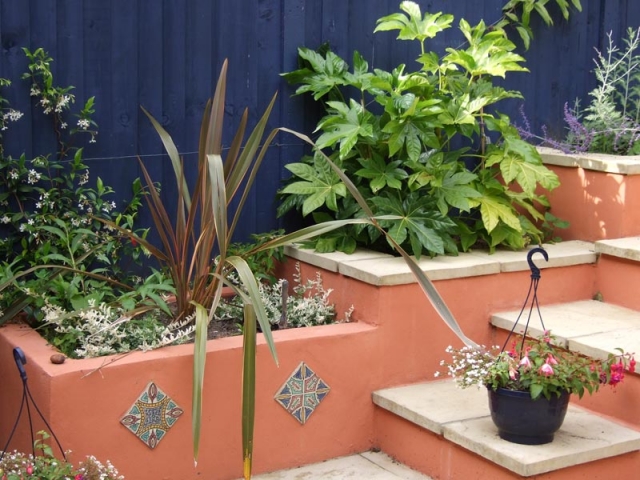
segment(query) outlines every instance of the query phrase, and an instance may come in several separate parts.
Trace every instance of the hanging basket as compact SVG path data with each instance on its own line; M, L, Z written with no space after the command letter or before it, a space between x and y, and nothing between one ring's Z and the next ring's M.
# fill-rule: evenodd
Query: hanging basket
M553 395L549 399L543 396L533 399L529 391L520 391L501 388L495 390L488 388L490 410L492 419L498 430L499 436L503 439L514 443L532 445L544 444L553 441L554 433L561 427L567 411L570 395L568 391L557 396ZM541 248L535 248L529 251L527 258L531 273L531 281L530 288L521 311L502 348L503 353L507 345L527 307L530 304L523 334L523 346L535 306L543 330L546 330L538 307L537 290L541 276L540 271L533 262L532 256L538 252L548 261L547 252Z

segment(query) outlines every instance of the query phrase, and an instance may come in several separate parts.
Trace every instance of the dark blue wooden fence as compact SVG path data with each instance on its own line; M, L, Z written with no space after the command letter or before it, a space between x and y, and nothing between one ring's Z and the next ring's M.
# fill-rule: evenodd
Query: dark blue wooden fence
M297 46L316 47L328 41L336 52L348 59L356 48L375 67L389 69L402 62L412 65L418 52L414 43L396 41L393 32L373 33L376 19L398 10L398 0L0 0L0 77L11 79L15 83L2 94L25 115L5 136L6 151L15 155L25 152L28 158L53 151L51 130L39 109L31 102L27 82L19 79L28 64L21 48L43 47L55 60L53 68L58 85L74 85L78 100L95 95L99 134L97 144L86 145L85 154L94 178L98 175L115 188L120 198L126 198L131 180L139 175L136 157L141 155L168 198L175 194L174 182L160 142L140 108L144 106L169 130L187 162L194 162L201 115L207 98L211 96L222 61L228 57L230 64L226 122L233 128L245 107L249 107L250 119L253 123L277 90L280 95L271 120L271 126L286 126L311 134L318 115L309 100L291 96L293 90L281 80L278 73L295 69ZM529 51L524 52L530 72L510 75L504 85L522 91L526 99L525 108L535 129L546 123L552 132L562 130L562 106L578 97L587 100L587 92L596 85L592 73L594 48L606 48L606 33L611 30L618 40L628 26L640 26L640 2L636 0L582 0L584 10L566 23L552 7L556 24L552 29L535 21L535 38ZM294 137L281 135L271 149L243 218L239 236L276 228L275 193L286 172L282 166L299 158L304 149ZM448 12L474 23L483 18L489 24L499 18L503 0L419 0L423 10ZM448 45L459 46L462 42L456 29L450 29L429 46L441 52ZM519 102L513 101L502 109L516 119Z

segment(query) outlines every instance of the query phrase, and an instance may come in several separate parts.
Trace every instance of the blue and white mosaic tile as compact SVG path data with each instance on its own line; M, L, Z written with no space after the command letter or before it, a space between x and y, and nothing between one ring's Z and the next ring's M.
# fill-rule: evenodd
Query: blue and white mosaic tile
M288 412L297 420L302 424L306 422L329 392L330 388L316 373L302 361L292 374L278 391L274 398Z
M182 409L168 396L152 382L150 382L120 421L125 427L135 435L149 447L154 449L158 444L166 435L169 430L183 413Z

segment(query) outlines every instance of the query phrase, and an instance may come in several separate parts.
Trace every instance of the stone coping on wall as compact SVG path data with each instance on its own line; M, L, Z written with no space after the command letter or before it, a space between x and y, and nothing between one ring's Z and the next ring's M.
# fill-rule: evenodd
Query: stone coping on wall
M568 167L579 167L589 170L628 175L640 175L640 155L630 156L623 156L593 153L584 153L568 154L555 149L544 147L536 147L542 157L544 164Z
M628 260L640 262L640 236L602 240L595 242L595 251L599 254L604 254Z
M367 250L359 250L349 256L341 252L325 253L317 253L313 250L290 245L284 251L289 257L329 271L334 272L377 286L389 286L415 283L415 278L402 258ZM485 251L476 250L455 256L421 257L418 263L430 280L434 281L528 270L527 255L528 250L518 251L507 251L501 250L491 254ZM549 256L549 261L545 262L540 254L534 256L535 263L540 269L596 263L596 255L593 243L575 240L560 243L543 245Z

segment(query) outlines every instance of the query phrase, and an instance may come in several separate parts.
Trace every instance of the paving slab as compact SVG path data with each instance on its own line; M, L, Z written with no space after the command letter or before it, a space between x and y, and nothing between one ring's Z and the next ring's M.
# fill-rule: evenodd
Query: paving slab
M490 416L464 422L456 422L445 426L444 431L445 438L495 463L523 476L531 476L626 453L640 449L640 432L624 427L574 406L570 406L561 429L555 435L552 443L532 446L512 443L500 438Z
M636 261L640 261L640 237L628 237L624 238L602 240L595 242L595 249L596 253L609 255L625 259Z
M442 434L444 425L450 422L476 418L488 415L488 395L486 389L473 387L464 390L464 395L459 394L461 389L454 382L447 380L441 380L380 390L373 393L372 399L375 404L409 421L435 433ZM425 395L425 388L428 384L429 395Z
M640 312L623 307L592 300L574 302L540 307L540 313L546 329L550 329L556 340L557 344L575 351L598 358L606 358L609 353L617 353L615 349L619 347L631 352L640 352ZM518 317L519 311L510 311L493 314L491 320L492 325L510 331ZM543 329L537 311L533 310L528 330L528 336L536 337L543 334ZM522 333L528 316L528 309L520 319L516 328L516 333Z
M640 156L626 156L592 153L587 153L565 154L559 150L543 147L537 147L542 157L544 165L555 165L567 167L580 167L584 169L589 170L627 175L636 175L640 174Z
M540 269L563 267L584 264L592 264L596 262L597 258L593 243L577 240L573 240L554 244L543 244L542 246L548 254L549 260L545 261L542 254L536 254L531 258L535 265ZM475 251L471 254L486 258L492 258L500 263L501 272L506 272L525 271L530 269L527 260L528 250L538 246L534 244L525 251L498 251L492 254L487 252Z
M340 264L358 261L362 260L375 259L394 258L390 255L366 249L359 249L355 252L351 254L347 254L342 252L318 253L312 249L306 249L296 245L284 246L284 253L291 258L322 268L328 271L337 272Z
M371 284L380 286L387 285L398 285L416 283L415 277L402 257L393 257L388 259L369 259L356 262L344 262L339 267L339 272L344 275ZM423 257L416 262L431 281L500 273L500 265L496 260L482 258L466 253L455 256L440 256L432 258Z
M387 455L381 452L365 452L365 453L338 458L319 463L291 469L253 476L254 480L303 480L332 479L339 480L343 479L358 480L431 480L431 478L425 475L397 462Z
M377 286L401 285L417 282L403 258L366 250L359 250L350 255L339 252L320 254L311 250L288 246L285 251L288 256L331 271ZM420 267L432 281L496 274L503 272L523 271L529 269L527 261L527 250L521 251L498 251L492 254L480 251L474 251L453 256L438 256L433 258L423 257L417 261ZM556 244L547 244L543 245L549 256L549 261L545 262L541 255L534 256L534 261L540 269L595 263L597 259L593 243L580 241L569 241Z

